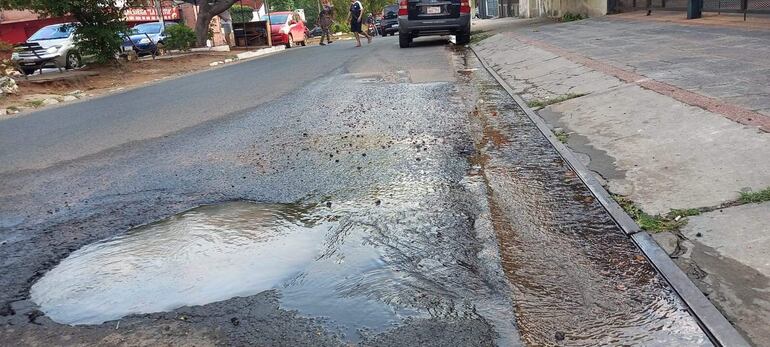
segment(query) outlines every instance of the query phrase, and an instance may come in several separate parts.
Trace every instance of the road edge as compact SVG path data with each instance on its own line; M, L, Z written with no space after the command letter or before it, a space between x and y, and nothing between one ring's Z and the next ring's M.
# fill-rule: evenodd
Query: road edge
M619 205L586 167L577 158L565 144L561 143L542 118L533 111L520 96L516 94L508 83L495 71L488 64L472 47L467 46L484 68L506 91L573 170L607 211L615 222L630 238L680 297L700 326L714 344L721 346L751 346L728 320L717 309L674 262L646 231L642 230L636 223Z
M157 80L149 81L145 83L127 87L117 90L110 90L102 94L80 98L76 100L67 102L61 102L57 104L45 106L33 109L18 116L5 118L0 118L0 122L30 115L40 111L45 111L80 103L120 94L127 93L140 88L152 86L168 81L186 77L228 67L247 62L276 55L287 52L286 48L274 50L264 53L239 59L229 63L221 64L206 67L200 70L184 73L177 75L171 75ZM295 47L294 50L297 50L306 47ZM274 46L273 48L284 46Z

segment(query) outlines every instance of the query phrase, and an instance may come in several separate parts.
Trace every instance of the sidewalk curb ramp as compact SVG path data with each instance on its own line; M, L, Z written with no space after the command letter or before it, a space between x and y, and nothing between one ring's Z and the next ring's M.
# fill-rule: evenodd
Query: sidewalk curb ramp
M485 60L469 47L484 68L506 91L537 127L598 200L616 223L640 249L656 269L667 281L683 301L699 325L715 345L719 346L736 347L750 345L672 260L666 253L653 239L650 234L642 230L635 222L612 198L609 194L593 175L553 133L543 119L534 112L520 96L516 94L508 83L491 68Z

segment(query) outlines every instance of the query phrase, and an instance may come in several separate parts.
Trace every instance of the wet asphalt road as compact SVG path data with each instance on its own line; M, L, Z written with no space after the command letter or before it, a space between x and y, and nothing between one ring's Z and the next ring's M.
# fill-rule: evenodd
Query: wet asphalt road
M342 345L352 343L367 345L586 345L609 344L706 345L710 344L679 299L614 223L529 120L465 51L440 40L422 40L409 50L398 50L396 38L385 38L361 49L352 49L352 41L295 50L93 100L54 108L0 123L0 335L0 341L12 345ZM29 297L30 286L69 255L84 246L200 206L237 200L299 206L333 224L328 230L316 265L305 268L293 279L269 290L168 312L139 314L96 325L71 326L51 321ZM363 258L368 266L355 266Z

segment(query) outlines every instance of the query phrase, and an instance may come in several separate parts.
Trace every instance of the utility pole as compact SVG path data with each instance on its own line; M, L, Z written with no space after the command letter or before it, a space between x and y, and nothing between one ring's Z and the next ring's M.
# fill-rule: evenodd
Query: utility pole
M161 3L162 0L154 0L155 8L156 6L156 11L158 18L159 21L161 25L161 32L165 32L165 22L163 16L162 8Z
M267 18L266 24L267 40L268 47L272 47L272 32L271 28L270 11L268 0L265 0L263 5L265 8L265 10Z

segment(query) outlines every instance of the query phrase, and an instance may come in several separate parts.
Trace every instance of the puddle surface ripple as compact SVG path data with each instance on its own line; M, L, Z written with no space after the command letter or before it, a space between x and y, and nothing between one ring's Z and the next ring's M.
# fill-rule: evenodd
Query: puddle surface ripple
M219 205L201 207L163 221L139 228L122 235L86 246L74 252L35 284L31 290L31 298L55 321L70 324L96 324L122 317L129 314L166 311L187 305L199 305L239 296L251 295L273 287L296 274L319 255L325 226L304 215L302 209L292 205L258 204L235 202Z

